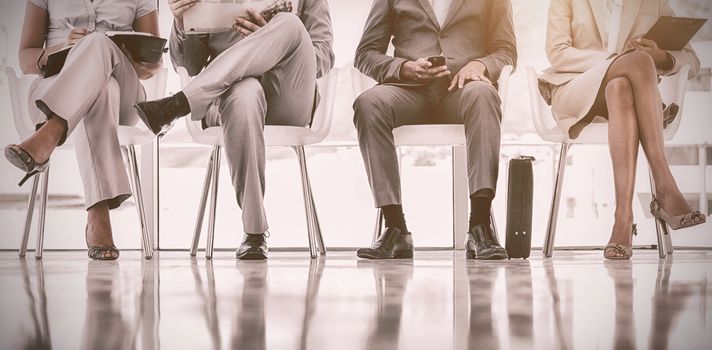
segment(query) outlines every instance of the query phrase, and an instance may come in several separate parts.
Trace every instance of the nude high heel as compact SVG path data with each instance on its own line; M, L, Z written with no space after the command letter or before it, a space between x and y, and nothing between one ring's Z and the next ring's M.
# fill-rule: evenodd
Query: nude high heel
M630 247L615 243L609 243L604 249L604 258L611 260L630 260L633 254L632 246ZM631 236L637 236L637 225L633 224L631 228ZM612 252L615 254L610 256L606 254L608 252Z
M680 215L674 216L668 213L662 206L654 194L650 206L650 212L653 217L669 226L673 230L695 226L706 222L706 216L698 211L695 211Z

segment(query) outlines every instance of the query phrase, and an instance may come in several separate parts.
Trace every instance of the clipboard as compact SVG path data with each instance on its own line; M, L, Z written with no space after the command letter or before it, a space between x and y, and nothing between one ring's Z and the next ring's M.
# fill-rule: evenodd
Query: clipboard
M643 37L655 41L660 49L671 51L680 51L689 43L692 38L700 29L706 23L707 19L701 19L681 17L661 16L653 26Z

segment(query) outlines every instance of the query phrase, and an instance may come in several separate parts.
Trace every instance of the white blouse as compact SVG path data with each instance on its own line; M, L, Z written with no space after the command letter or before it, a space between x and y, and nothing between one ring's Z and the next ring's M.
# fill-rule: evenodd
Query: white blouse
M47 11L49 15L49 24L46 42L47 47L63 43L71 30L70 26L86 28L90 31L104 32L109 31L132 31L135 20L157 10L157 0L152 0L28 0L33 4Z

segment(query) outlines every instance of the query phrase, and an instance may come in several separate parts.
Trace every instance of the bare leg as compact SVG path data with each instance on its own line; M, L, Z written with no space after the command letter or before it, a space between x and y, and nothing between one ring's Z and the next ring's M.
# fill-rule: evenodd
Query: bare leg
M656 194L663 207L672 215L680 215L693 211L680 191L670 170L666 157L664 145L662 118L662 105L658 87L657 72L653 61L648 54L640 52L634 52L618 58L611 66L605 79L610 80L619 77L626 77L631 84L634 98L639 138L652 172L656 187Z
M114 246L113 238L110 219L108 204L104 201L96 204L87 210L88 216L86 237L88 247L110 247ZM107 252L103 254L110 254L114 258L118 258L118 255L114 252Z
M632 87L628 79L620 77L611 80L606 84L605 95L607 105L609 125L608 129L609 141L609 148L612 162L614 178L616 202L615 221L609 243L615 243L630 247L632 245L631 228L633 221L632 199L634 194L635 176L639 144L638 127ZM616 250L605 252L615 255Z
M62 138L66 135L68 128L65 120L53 114L42 127L31 136L22 142L19 146L31 155L34 160L38 163L43 163L48 160L51 154Z

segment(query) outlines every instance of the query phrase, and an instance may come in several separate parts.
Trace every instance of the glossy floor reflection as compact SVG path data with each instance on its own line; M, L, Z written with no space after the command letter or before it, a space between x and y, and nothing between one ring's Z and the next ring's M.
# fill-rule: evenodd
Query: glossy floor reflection
M215 260L189 259L186 252L162 252L152 261L141 260L138 252L123 252L120 262L89 262L81 252L46 252L44 261L19 260L14 252L0 252L0 311L1 349L42 348L69 349L207 349L531 349L636 349L705 349L712 341L712 251L676 251L673 259L659 260L655 251L637 251L633 262L603 262L600 252L582 252L557 252L554 259L541 259L536 251L533 259L492 262L465 261L463 252L417 252L415 261L357 261L351 252L330 253L326 259L309 260L306 253L272 253L268 262L236 262L230 253L218 252Z

